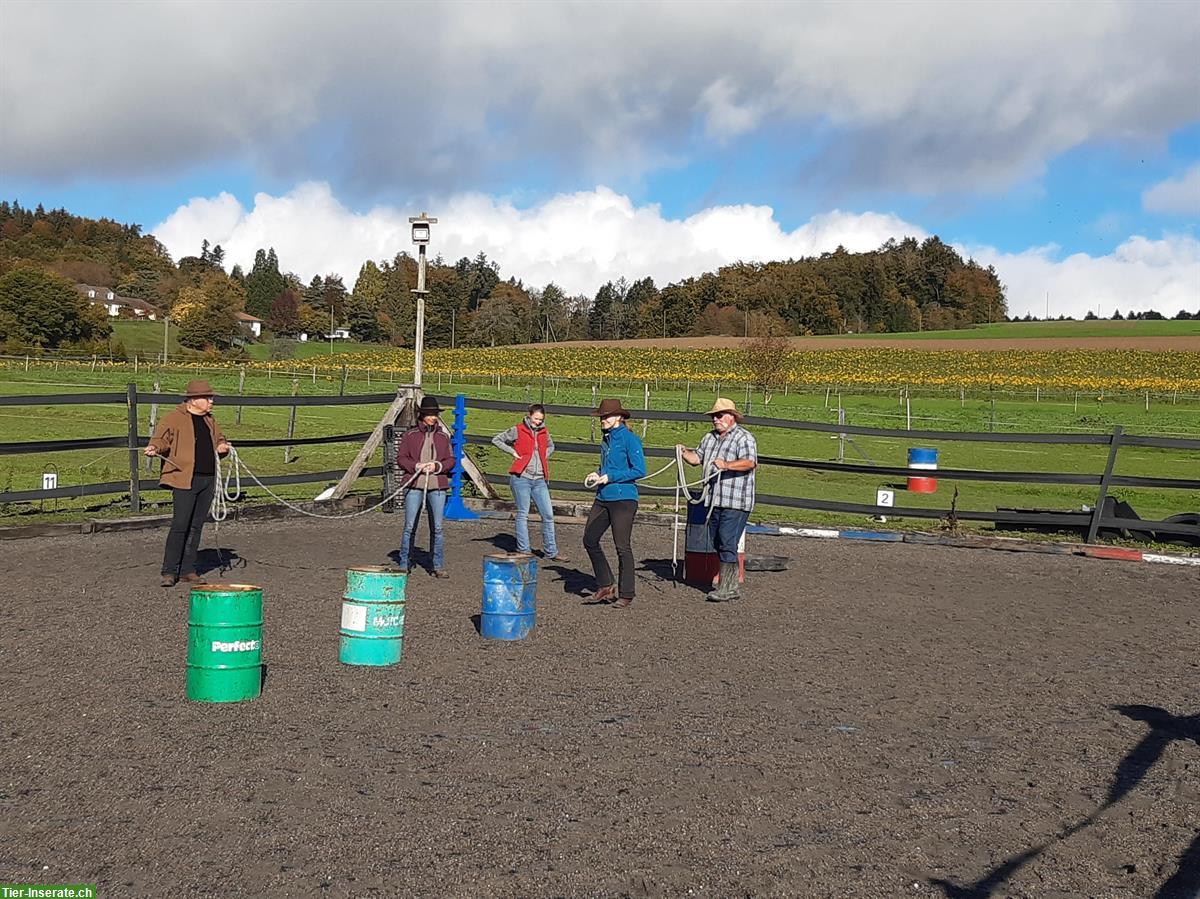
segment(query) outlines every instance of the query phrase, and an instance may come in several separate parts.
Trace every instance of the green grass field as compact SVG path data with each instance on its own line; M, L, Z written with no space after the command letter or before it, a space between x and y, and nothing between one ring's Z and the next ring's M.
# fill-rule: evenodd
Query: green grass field
M378 345L348 340L322 341L317 339L304 342L295 342L292 357L298 361L315 357L368 351L380 349ZM265 361L270 358L270 347L268 342L248 344L245 348L246 353L254 360Z
M135 354L142 360L152 360L160 358L163 349L164 323L135 320L112 320L111 344L121 343L125 348L127 357L132 359ZM300 360L331 355L331 345L329 341L294 342L293 358ZM332 354L360 352L380 349L377 345L348 340L336 340L332 342ZM251 359L262 361L270 359L269 337L262 342L253 342L245 345L244 350ZM171 357L179 357L184 351L177 341L177 329L174 324L169 324L168 352Z
M910 339L914 340L947 339L1000 339L1105 337L1124 338L1151 337L1200 337L1200 321L1119 321L1097 320L1084 321L1006 322L978 325L967 329L894 333L861 333L852 336L867 339ZM847 335L823 335L837 340Z
M912 396L911 413L914 430L1108 432L1118 422L1129 432L1200 437L1200 397L1169 400L1113 402L1056 397L1005 397L992 404L984 397ZM1053 471L1100 474L1108 450L1096 447L946 442L939 445L941 467L988 470ZM126 433L124 405L0 407L0 442L112 436ZM903 467L908 447L922 444L907 437L855 437L842 446L835 436L815 432L757 428L761 455L836 461L841 450L846 461ZM126 449L0 456L0 490L40 488L42 471L58 469L60 486L127 479ZM1095 487L958 482L958 508L989 511L997 507L1077 509L1096 500ZM871 503L880 484L871 476L762 467L758 480L760 493ZM237 370L203 371L221 394L215 412L231 440L286 437L288 408L245 407L238 423L235 408ZM129 375L123 371L0 371L0 395L123 390ZM354 443L296 448L286 464L283 448L246 448L243 461L259 475L344 469L359 448ZM440 384L435 379L426 386L448 406L459 389L473 397L584 406L592 404L589 386L549 385L543 397L541 382L507 385L498 393L493 384ZM384 406L300 407L294 435L312 437L371 430ZM58 500L58 512L27 503L0 507L0 524L128 514L127 497ZM1195 478L1200 468L1196 452L1129 447L1119 453L1118 474ZM768 407L752 397L754 415L836 423L839 397L820 391L776 396ZM848 424L903 429L909 412L893 392L840 396ZM1129 501L1144 519L1200 509L1200 491L1120 488L1114 494ZM143 367L138 375L140 432L149 431L150 393L156 376L171 405L194 371L154 373ZM695 446L706 427L698 414L696 424L651 422L646 429L646 446L673 447L678 441ZM867 525L866 517L763 506L756 513L755 520ZM551 433L561 442L593 442L592 420L570 416L550 416ZM554 459L552 478L580 482L595 466L594 454L562 454ZM510 412L471 411L468 432L490 436L517 421ZM936 495L900 494L897 504L947 510L956 483L943 480ZM286 395L293 389L291 377L248 376L247 395ZM504 474L509 458L492 447L470 447L473 458L487 473ZM297 380L301 395L337 394L338 380L320 375ZM689 400L683 391L663 387L653 396L653 408L683 410ZM642 406L641 384L606 385L604 394L622 396L630 409ZM326 485L314 484L275 489L291 499L311 499ZM391 385L376 379L369 387L362 381L350 382L347 393L386 392ZM673 493L645 490L643 506L672 505ZM700 412L712 401L711 391L693 391L690 409ZM891 520L889 526L929 529L937 526L935 520ZM669 471L653 481L666 487L674 484ZM362 490L379 490L379 481L363 480ZM165 500L165 494L151 493L146 500ZM650 471L668 460L650 459Z
M142 358L160 357L163 350L164 323L134 320L111 320L112 332L110 341L112 345L123 344L128 357L132 358L135 354ZM181 353L182 349L177 341L178 329L173 323L167 323L168 335L168 353L173 356Z

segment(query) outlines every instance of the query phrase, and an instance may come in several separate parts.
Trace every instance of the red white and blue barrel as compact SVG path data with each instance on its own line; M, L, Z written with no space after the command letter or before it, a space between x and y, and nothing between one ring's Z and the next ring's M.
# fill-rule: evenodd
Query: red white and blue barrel
M712 542L708 520L709 509L706 504L699 502L688 503L685 536L685 553L684 582L709 590L716 582L719 571L719 557ZM745 530L738 543L739 582L745 582ZM699 500L699 493L692 491L692 500Z
M934 448L909 448L907 455L908 462L907 466L910 470L927 471L937 471L938 450ZM934 493L937 489L937 477L922 476L908 476L907 481L907 488L909 492L926 493Z

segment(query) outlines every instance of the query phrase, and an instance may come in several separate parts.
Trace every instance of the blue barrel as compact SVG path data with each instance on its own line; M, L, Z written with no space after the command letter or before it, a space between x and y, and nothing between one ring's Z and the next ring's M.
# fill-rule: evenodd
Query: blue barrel
M400 662L403 641L407 575L397 569L373 566L363 566L347 569L341 616L339 660L344 664L367 666L388 666Z
M536 614L537 558L527 553L499 553L485 556L483 562L483 590L480 632L483 637L491 639L512 640L524 639L534 627Z
M924 472L936 471L938 466L938 450L934 448L918 448L908 448L908 469ZM934 493L937 489L937 478L926 475L918 475L907 478L907 488L910 492L925 493Z

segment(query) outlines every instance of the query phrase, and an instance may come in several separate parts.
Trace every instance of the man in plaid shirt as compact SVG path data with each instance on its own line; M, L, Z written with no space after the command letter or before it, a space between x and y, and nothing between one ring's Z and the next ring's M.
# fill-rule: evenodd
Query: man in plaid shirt
M732 400L719 397L707 414L712 420L713 430L704 436L696 450L677 444L677 450L689 465L703 465L704 475L714 477L704 483L702 500L710 510L708 521L711 542L719 555L719 586L708 594L707 600L717 602L734 600L742 597L739 583L737 548L755 502L755 470L757 463L757 448L755 438L739 424L742 417Z

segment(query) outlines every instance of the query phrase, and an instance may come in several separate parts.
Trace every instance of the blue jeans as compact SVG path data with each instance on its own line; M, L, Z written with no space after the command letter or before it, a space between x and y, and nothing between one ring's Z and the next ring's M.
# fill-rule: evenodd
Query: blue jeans
M431 534L432 560L433 570L441 570L444 566L444 534L443 530L444 512L447 491L430 489L427 493L426 504ZM399 568L408 568L411 542L414 535L421 511L422 500L426 493L419 489L409 488L404 495L405 525L400 548Z
M738 561L737 548L742 534L747 524L750 512L720 507L714 507L709 520L709 530L710 540L719 557L719 561L725 563L734 563Z
M549 558L557 556L557 550L551 499L547 482L543 478L534 479L526 478L516 475L510 475L510 485L517 508L515 523L515 534L519 551L527 553L531 551L528 525L529 510L532 499L542 520L542 534L544 554Z

